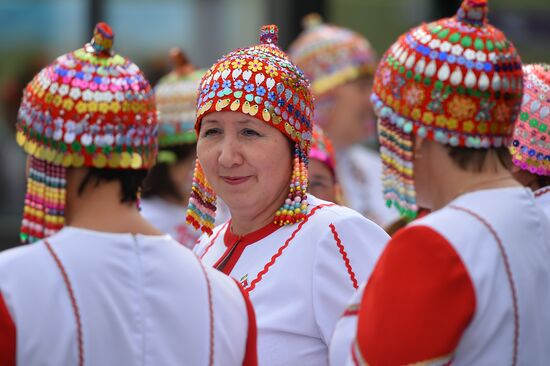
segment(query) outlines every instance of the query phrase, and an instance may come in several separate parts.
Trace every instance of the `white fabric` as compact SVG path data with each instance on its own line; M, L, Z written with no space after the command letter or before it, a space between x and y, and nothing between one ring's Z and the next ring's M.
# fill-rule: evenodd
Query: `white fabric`
M141 215L159 230L169 235L177 241L192 249L201 235L203 231L195 230L193 226L186 223L186 212L187 208L170 202L158 197L141 199ZM216 214L216 224L220 224L226 222L229 218L229 214L227 206L219 198L216 203L217 207Z
M382 166L379 154L360 145L356 145L344 150L337 151L337 163L336 165L337 175L342 187L346 204L353 209L382 226L386 226L392 223L399 218L398 211L388 208L383 197L383 188L381 178L382 170Z
M346 365L347 361L351 366L351 348L357 332L357 313L353 314L346 314L339 319L335 328L333 336L330 345L329 354L330 366L339 366ZM366 285L364 282L353 295L348 303L348 309L358 309L362 299Z
M62 262L74 291L82 322L85 365L208 365L210 334L209 305L207 291L207 282L199 261L191 252L167 236L151 236L107 233L67 227L47 240ZM0 254L0 289L16 327L17 335L17 361L19 365L77 365L78 355L76 323L67 289L60 271L42 240L37 243L9 250ZM215 337L214 356L216 365L241 365L244 357L248 326L248 318L243 297L234 281L217 271L207 269L213 295Z
M432 228L443 236L454 247L468 271L474 285L476 300L476 308L473 319L462 336L454 356L453 365L506 365L512 363L514 331L514 316L512 294L502 255L493 236L481 222L468 214L448 207L454 205L466 208L474 212L490 224L501 239L507 255L517 295L519 310L519 344L517 365L542 366L550 365L550 295L550 223L535 202L533 194L528 188L503 188L472 192L459 197L444 208L414 222L410 225L424 225Z
M365 281L370 274L376 261L389 237L383 230L351 209L335 205L321 208L311 216L249 294L255 308L258 332L258 360L260 365L273 366L328 365L328 347L336 322L345 309L347 301L355 290L347 268L329 225L334 225L358 283ZM300 224L282 227L268 236L246 247L230 275L248 287L285 243ZM222 238L228 225L214 229L214 235L221 231L211 247L212 238L202 237L194 251L209 265L214 265L227 249ZM308 195L309 211L318 205L329 203Z
M145 198L141 200L140 204L142 216L159 230L169 235L177 241L189 248L193 248L202 231L197 231L190 225L186 223L186 207L172 203L159 197Z
M535 200L539 206L550 220L550 187L548 186L538 190L534 193L535 195Z

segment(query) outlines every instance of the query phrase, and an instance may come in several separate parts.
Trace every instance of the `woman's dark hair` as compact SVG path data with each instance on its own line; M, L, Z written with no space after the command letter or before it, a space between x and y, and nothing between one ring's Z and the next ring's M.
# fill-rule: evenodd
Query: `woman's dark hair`
M166 162L158 162L149 172L145 180L142 193L142 197L146 198L157 197L171 197L181 201L183 198L173 181L171 180L169 172L170 163ZM196 143L191 144L184 144L171 147L164 147L160 150L171 153L175 156L175 160L174 164L187 159L194 155L196 151Z
M113 181L117 181L120 183L121 191L121 203L132 203L137 201L139 191L147 174L147 170L143 169L138 170L126 169L124 170L120 169L108 169L90 168L80 185L78 191L79 196L84 191L88 184L91 184L96 187L103 181L109 182Z
M477 173L481 172L485 163L487 157L491 150L495 152L501 164L505 167L510 167L511 159L510 153L507 147L503 147L487 149L479 149L463 147L447 147L448 155L457 166L463 170Z

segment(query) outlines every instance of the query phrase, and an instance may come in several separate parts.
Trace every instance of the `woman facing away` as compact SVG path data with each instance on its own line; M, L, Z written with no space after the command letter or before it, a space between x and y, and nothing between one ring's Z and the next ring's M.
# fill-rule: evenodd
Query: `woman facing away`
M408 364L455 365L550 365L548 342L550 338L550 223L537 204L531 190L519 185L505 165L509 155L507 145L511 138L522 95L522 69L520 59L512 43L486 20L488 6L485 0L464 0L456 16L421 25L401 36L384 55L377 70L372 98L379 117L379 136L384 164L385 193L403 213L413 216L420 205L434 211L410 224L390 240L364 289L364 293L355 295L355 304L342 319L332 341L331 356L334 365L402 365Z
M336 173L336 163L334 149L330 140L326 135L321 128L315 125L313 131L311 146L309 154L308 175L309 182L308 189L310 193L316 197L326 201L342 204L342 195L341 186Z
M523 185L533 189L536 201L550 219L550 138L547 131L550 126L550 64L531 64L523 67L524 77L524 91L521 109L516 122L510 149L513 165L510 167L515 178Z
M380 194L382 190L381 171L381 161L378 153L362 146L368 138L376 137L373 108L369 98L372 88L372 80L377 61L376 53L366 38L352 30L323 22L319 14L310 14L304 18L304 30L289 47L289 56L304 73L310 82L315 100L315 122L323 128L335 147L337 164L336 170L343 192L344 204L359 212L376 223L385 226L397 219L398 215L387 207L386 203Z
M198 133L197 153L198 159L188 213L189 221L206 232L194 250L204 263L214 267L238 280L249 295L256 311L258 330L258 358L261 365L328 365L328 344L336 322L359 283L367 279L388 237L382 229L353 210L320 200L308 193L308 153L311 145L313 107L309 84L301 72L277 46L277 26L262 26L259 45L237 50L221 58L205 75L200 85L196 126ZM225 224L213 228L216 195L220 196L229 208L232 218Z
M111 51L115 35L106 23L98 23L92 41L76 51L61 56L35 76L25 89L17 123L17 141L28 154L28 181L21 238L26 245L0 253L0 365L225 365L257 365L254 311L248 299L235 281L210 268L205 268L191 251L157 230L140 215L137 204L140 189L148 170L156 161L157 137L157 120L152 88L135 63Z

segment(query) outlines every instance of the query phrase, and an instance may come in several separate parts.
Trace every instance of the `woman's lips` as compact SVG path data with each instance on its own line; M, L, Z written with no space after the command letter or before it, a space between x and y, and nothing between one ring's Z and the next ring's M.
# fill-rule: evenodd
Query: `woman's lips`
M226 176L221 176L222 180L228 184L233 185L238 185L244 183L249 180L251 176L232 176L234 177Z

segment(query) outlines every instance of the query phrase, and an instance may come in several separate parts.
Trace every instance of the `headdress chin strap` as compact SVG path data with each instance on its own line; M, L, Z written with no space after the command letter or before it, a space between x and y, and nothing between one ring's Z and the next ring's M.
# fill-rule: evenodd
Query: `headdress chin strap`
M305 219L307 212L307 205L308 169L308 157L299 147L297 143L294 150L293 167L291 179L288 196L283 205L276 213L274 219L274 223L280 226L292 224L299 222Z
M383 169L382 174L383 191L388 207L393 206L397 208L401 215L411 219L415 218L418 210L414 185L413 164L413 150L412 135L405 132L400 128L391 123L387 118L381 117L378 124L381 157Z
M66 194L66 168L39 159L31 156L27 184L27 191L25 197L25 204L20 236L22 244L32 243L52 235L59 231L64 225L64 217Z
M308 176L307 165L308 167L308 158L296 143L294 151L293 167L288 196L283 204L277 211L274 218L274 223L280 226L292 224L299 222L305 219L308 207L307 198ZM187 212L187 223L210 236L215 223L216 201L216 195L207 180L199 161L197 158L193 177L192 190L190 196Z
M216 195L208 182L198 159L196 159L195 167L192 184L192 189L189 200L186 219L187 223L193 226L196 230L200 230L210 236L214 227L216 206Z

